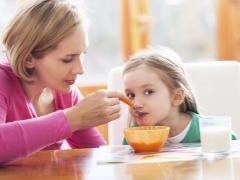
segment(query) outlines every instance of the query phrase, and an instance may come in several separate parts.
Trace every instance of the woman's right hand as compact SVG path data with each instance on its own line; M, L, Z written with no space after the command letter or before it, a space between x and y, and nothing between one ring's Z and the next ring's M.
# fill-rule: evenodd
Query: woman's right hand
M73 107L69 108L65 110L64 111L71 125L72 129L72 131L75 131L81 128L95 127L96 126L100 125L105 124L120 117L120 102L119 97L124 97L124 94L117 91L111 90L99 90L94 93L87 96L77 104Z

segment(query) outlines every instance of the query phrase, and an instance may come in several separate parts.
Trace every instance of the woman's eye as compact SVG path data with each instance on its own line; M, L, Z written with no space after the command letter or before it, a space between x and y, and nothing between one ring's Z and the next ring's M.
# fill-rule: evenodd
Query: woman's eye
M72 59L64 60L63 61L64 63L68 63L72 62L73 59L71 58Z
M153 93L153 91L151 90L147 90L146 92L145 90L145 95L149 95Z

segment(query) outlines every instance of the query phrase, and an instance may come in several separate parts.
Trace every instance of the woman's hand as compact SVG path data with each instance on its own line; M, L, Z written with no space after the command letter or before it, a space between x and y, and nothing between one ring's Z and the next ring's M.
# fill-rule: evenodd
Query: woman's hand
M67 109L65 110L64 111L71 125L72 129L72 131L75 131L81 128L94 127L103 124L107 123L120 117L120 102L119 97L124 97L124 94L117 91L111 90L99 90L94 93L87 96L75 106Z

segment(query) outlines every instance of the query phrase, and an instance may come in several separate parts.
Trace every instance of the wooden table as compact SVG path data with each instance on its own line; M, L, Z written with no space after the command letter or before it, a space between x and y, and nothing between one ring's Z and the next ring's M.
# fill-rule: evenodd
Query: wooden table
M78 180L82 179L91 180L140 180L155 180L164 179L205 180L211 179L224 180L231 180L240 178L240 157L228 157L216 160L208 160L204 158L199 158L192 160L180 161L160 162L138 163L123 163L113 164L115 163L98 164L96 160L98 149L80 149L76 150L65 150L53 151L51 150L41 151L28 157L8 164L0 167L0 180L10 180L14 179L21 180L38 180L42 179L47 180Z

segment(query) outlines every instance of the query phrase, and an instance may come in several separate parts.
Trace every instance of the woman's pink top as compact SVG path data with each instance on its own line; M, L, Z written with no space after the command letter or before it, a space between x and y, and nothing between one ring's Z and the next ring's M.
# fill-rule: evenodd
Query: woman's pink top
M79 102L82 98L80 91L74 86L72 86L72 90L66 94L62 94L57 92L53 92L55 100L56 112L44 116L38 117L31 103L25 94L20 84L19 80L12 71L8 62L5 60L0 63L0 164L2 164L23 158L40 150L46 149L57 150L61 148L62 142L65 138L71 147L72 148L91 148L98 147L102 145L106 145L106 143L96 128L89 128L81 129L72 133L69 121L62 110L73 106Z

